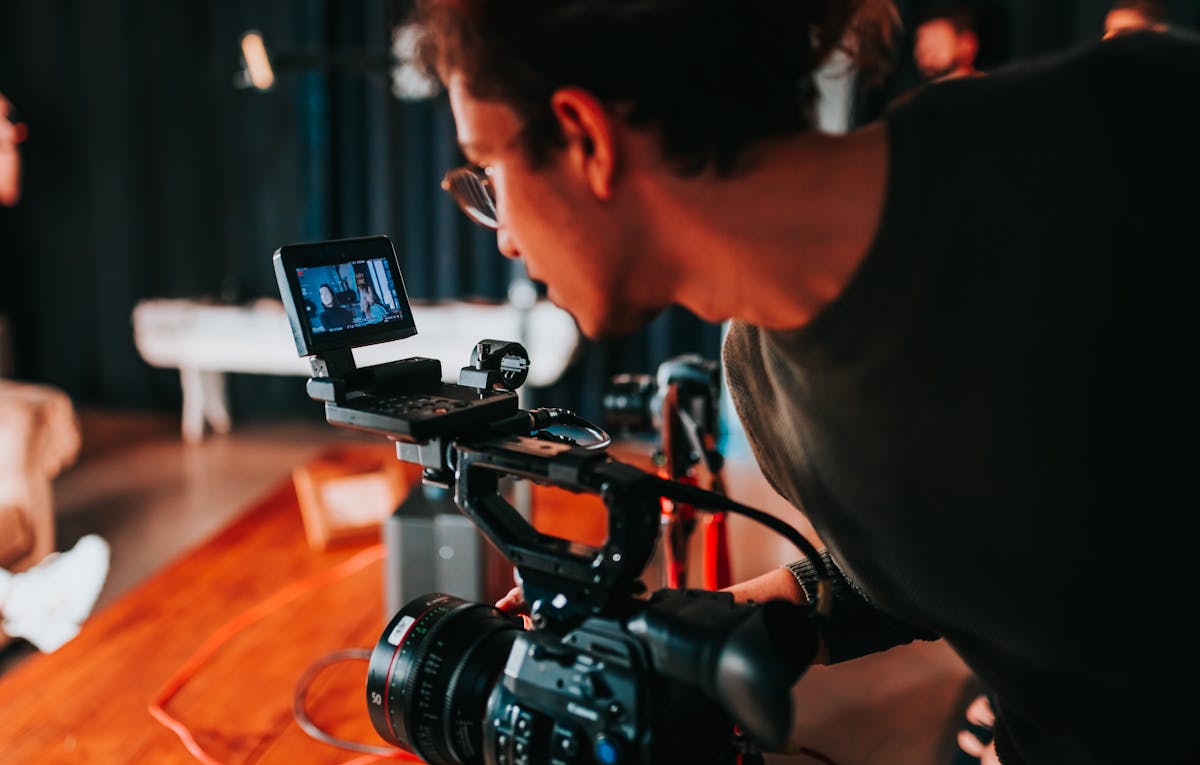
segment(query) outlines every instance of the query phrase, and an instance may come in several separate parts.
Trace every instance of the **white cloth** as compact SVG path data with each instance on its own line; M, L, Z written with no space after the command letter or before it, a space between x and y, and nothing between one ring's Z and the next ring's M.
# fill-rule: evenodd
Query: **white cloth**
M49 554L31 569L18 573L0 572L0 613L3 617L3 629L8 636L26 639L42 652L52 653L77 635L83 622L91 613L108 573L111 549L105 539L93 534L82 537L69 551Z

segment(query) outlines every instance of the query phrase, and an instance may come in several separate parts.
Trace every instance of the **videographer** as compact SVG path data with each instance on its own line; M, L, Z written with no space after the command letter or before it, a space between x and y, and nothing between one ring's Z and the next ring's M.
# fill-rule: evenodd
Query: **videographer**
M758 461L773 486L811 519L841 577L824 640L824 660L839 661L918 638L943 637L996 698L995 740L981 759L1006 764L1168 762L1183 745L1163 686L1182 669L1176 619L1188 581L1171 568L1185 559L1176 498L1191 496L1176 422L1192 405L1177 358L1195 339L1185 332L1183 257L1194 253L1200 98L1200 42L1182 33L1134 34L923 91L878 121L839 136L815 130L813 71L848 40L862 77L878 73L895 14L886 2L721 2L424 0L418 3L422 57L448 88L460 145L472 165L449 174L446 184L475 221L493 225L502 254L520 259L592 339L629 333L673 303L713 322L732 320L723 353L728 384ZM805 599L814 577L811 563L803 561L732 588L742 599Z

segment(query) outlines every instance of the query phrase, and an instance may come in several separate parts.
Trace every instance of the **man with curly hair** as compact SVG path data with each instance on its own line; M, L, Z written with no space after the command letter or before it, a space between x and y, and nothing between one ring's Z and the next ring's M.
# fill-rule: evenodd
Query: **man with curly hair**
M525 266L592 339L630 333L672 304L713 322L731 322L722 357L728 385L756 457L769 482L812 521L835 573L832 614L821 627L822 661L834 663L917 639L945 638L996 699L993 743L977 753L986 763L1091 765L1174 761L1179 737L1163 688L1177 672L1178 614L1186 605L1181 497L1191 496L1179 417L1192 409L1193 394L1178 355L1194 345L1182 263L1195 253L1196 178L1200 176L1200 41L1183 33L1126 35L975 78L959 78L919 92L878 121L835 136L816 130L814 74L835 50L846 49L864 79L880 72L895 11L880 1L425 0L417 4L422 60L446 85L466 166L448 173L445 184L472 219L495 230L499 250ZM805 601L814 590L814 562L801 560L730 589L741 599ZM500 604L520 608L519 590Z

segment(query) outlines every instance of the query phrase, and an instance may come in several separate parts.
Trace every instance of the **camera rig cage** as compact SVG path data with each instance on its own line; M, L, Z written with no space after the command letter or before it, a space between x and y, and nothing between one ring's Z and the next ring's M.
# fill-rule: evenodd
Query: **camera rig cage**
M831 599L824 596L828 574L816 549L795 528L767 514L691 484L656 475L611 457L605 431L562 408L520 409L515 391L524 380L531 360L520 343L490 339L478 341L456 384L443 382L438 360L414 357L362 368L355 367L353 347L405 338L417 333L393 247L386 236L282 246L272 257L279 287L300 356L309 356L313 372L305 386L310 397L324 403L327 422L378 434L396 442L397 459L422 466L423 481L451 489L457 506L516 569L534 629L550 637L529 652L563 665L565 659L546 647L574 640L579 629L620 625L642 645L655 674L697 687L728 714L745 740L742 752L782 746L791 722L790 688L806 669L816 651L816 626ZM664 498L702 511L742 513L789 539L819 567L818 601L802 607L775 601L731 619L732 595L707 591L658 591L647 598L641 577L659 542L661 504ZM500 478L511 477L601 497L607 512L608 537L599 548L539 532L500 493ZM319 328L311 292L318 279L363 273L385 292L394 313L381 322ZM368 694L368 709L377 730L390 740L425 742L417 751L432 762L507 762L494 740L488 738L482 754L464 743L465 751L444 752L429 741L438 737L424 729L414 732L396 720L401 691ZM397 615L385 632L379 646L398 649L413 617ZM701 637L725 621L729 633L718 652ZM387 682L386 670L372 661L368 686ZM445 734L461 744L474 721L457 720L458 734ZM445 607L446 596L432 597L425 612ZM596 750L593 761L604 762L607 750ZM791 644L781 645L777 633L787 633ZM571 685L567 690L581 697L588 694ZM601 731L593 740L612 744Z

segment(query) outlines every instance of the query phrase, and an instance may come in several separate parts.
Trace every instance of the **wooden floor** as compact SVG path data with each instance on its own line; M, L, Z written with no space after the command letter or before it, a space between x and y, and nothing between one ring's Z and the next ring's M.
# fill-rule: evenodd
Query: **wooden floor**
M111 567L95 609L100 610L179 555L215 533L252 502L289 475L292 469L335 443L360 442L368 437L318 422L247 423L226 436L211 437L198 444L184 444L176 415L84 410L79 413L83 444L77 461L57 478L54 485L57 549L67 549L84 534L97 533L111 544ZM33 651L27 643L16 642L0 651L0 673Z
M371 441L371 437L312 421L239 425L233 433L190 445L183 443L175 416L85 411L81 415L84 449L76 462L55 483L59 548L67 548L84 533L100 533L112 545L112 567L96 609L102 610L135 585L214 534L291 474L292 469L336 444ZM824 753L838 765L949 763L953 757L952 735L970 691L969 676L957 658L940 642L908 646L834 667L813 667L793 693L797 720L793 742ZM796 557L787 542L741 517L729 519L734 580L750 577ZM726 472L727 489L732 497L787 519L804 532L811 532L792 508L771 492L753 465L731 460ZM19 641L0 653L0 673L22 661L32 649ZM815 762L814 758L771 756L768 762Z

